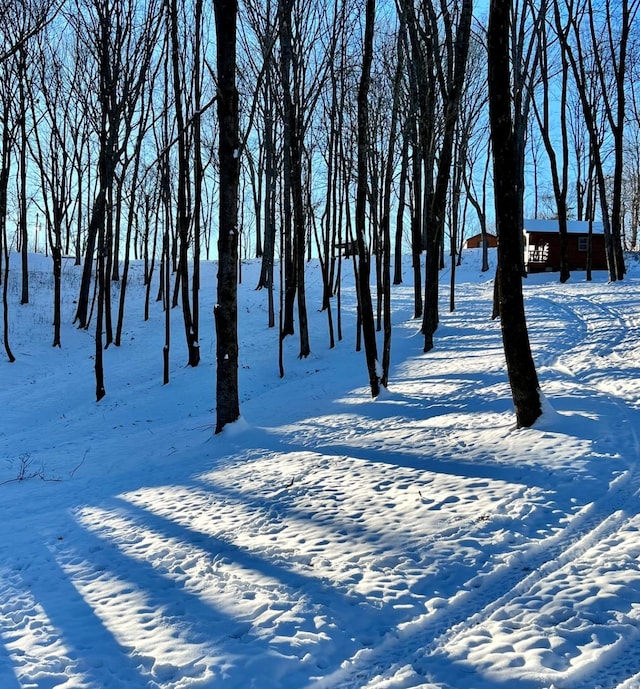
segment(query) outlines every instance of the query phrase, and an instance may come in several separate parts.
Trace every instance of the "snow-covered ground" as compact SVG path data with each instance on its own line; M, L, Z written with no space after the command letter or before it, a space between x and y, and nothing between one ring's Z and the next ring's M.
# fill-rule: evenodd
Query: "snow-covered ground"
M456 312L448 313L445 287L436 350L423 355L419 324L412 319L410 272L405 285L395 288L391 386L376 402L369 399L364 354L355 352L353 281L345 277L343 301L344 340L329 350L325 313L319 312L320 276L317 265L308 265L312 356L299 361L296 337L286 340L284 380L278 376L277 333L267 328L266 294L255 290L258 264L245 264L240 294L242 420L215 437L215 376L212 307L215 300L215 265L203 265L201 367L188 369L180 313L173 312L171 384L162 386L163 312L153 301L151 321L143 323L141 267L132 273L123 346L105 351L107 397L94 402L93 335L71 325L80 270L65 263L63 348L52 348L50 265L46 257L32 257L31 304L19 306L19 271L11 272L9 337L17 362L0 361L0 688L5 689L191 689L408 689L640 688L640 488L638 431L640 427L640 266L632 262L627 280L610 285L602 272L589 284L579 272L563 287L554 275L534 275L524 282L531 338L545 399L545 414L533 429L516 430L497 323L490 321L492 274L480 274L477 253L467 252L459 277Z

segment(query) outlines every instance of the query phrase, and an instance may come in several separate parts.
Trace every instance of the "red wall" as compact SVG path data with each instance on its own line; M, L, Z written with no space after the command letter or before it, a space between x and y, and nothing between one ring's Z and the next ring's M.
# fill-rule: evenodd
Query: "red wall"
M538 245L549 244L549 250L546 264L534 263L527 266L527 272L560 271L560 238L558 234L542 233L529 233L529 245ZM586 270L587 252L578 250L579 238L588 235L568 234L568 243L569 265L570 270ZM591 267L595 270L607 270L604 235L592 235L592 248ZM525 262L529 258L525 256Z

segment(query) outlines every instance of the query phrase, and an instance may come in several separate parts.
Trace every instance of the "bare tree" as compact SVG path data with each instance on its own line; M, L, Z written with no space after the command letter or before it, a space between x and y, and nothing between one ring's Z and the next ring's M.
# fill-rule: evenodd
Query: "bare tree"
M299 355L302 359L310 354L304 266L307 241L304 181L304 157L305 137L327 72L326 61L316 60L318 37L324 28L324 10L321 4L289 0L278 0L278 32L280 47L280 69L283 135L283 215L284 243L282 249L285 271L285 287L283 323L281 337L294 333L294 301L297 300L297 306L300 347Z
M420 107L422 153L425 157L425 238L426 254L425 277L425 304L422 327L425 353L433 348L433 337L438 325L438 279L440 263L440 248L443 241L455 132L460 102L462 96L471 31L472 11L472 0L465 0L453 10L443 1L437 11L431 0L424 0L419 4L420 14L416 13L412 0L400 0L403 15L407 24L412 56L416 64L417 97ZM434 145L437 127L436 102L442 103L443 119L439 150Z
M159 30L159 6L154 2L145 4L141 23L133 18L140 18L141 12L136 0L129 0L128 5L110 0L87 0L88 4L80 6L74 19L78 33L87 41L87 47L95 62L98 106L96 132L98 141L97 186L87 232L87 246L75 321L85 329L89 323L89 299L94 253L96 261L97 303L95 368L96 378L96 397L99 401L105 394L103 362L103 333L105 313L110 314L107 267L107 259L112 249L111 226L113 189L116 178L116 168L128 144L132 121L137 110L138 98L148 76L156 38Z
M173 105L176 121L177 153L177 192L176 213L177 233L179 245L178 254L178 271L176 289L180 289L182 311L188 354L188 366L198 366L200 359L197 318L195 314L197 302L198 277L195 273L193 291L190 296L189 265L190 235L193 222L200 209L198 196L201 195L201 161L190 154L190 128L186 118L187 82L182 70L183 48L179 39L178 0L165 0L168 23L171 72L171 79L173 90ZM194 65L194 80L196 84L196 96L200 90L198 67ZM194 188L191 175L192 165L195 169L199 188ZM199 46L201 28L196 21L195 33L197 46ZM194 272L198 270L196 259L200 257L198 249L194 254ZM199 111L196 110L193 124L199 124ZM196 224L198 230L200 225L198 217ZM196 20L201 15L196 11ZM192 303L192 296L197 298Z
M488 52L488 80L491 132L493 148L495 207L497 228L500 238L498 249L498 278L499 306L504 350L518 427L531 426L542 413L538 379L531 351L525 315L520 267L521 239L523 224L521 208L523 190L513 172L518 163L518 144L513 111L509 48L513 30L510 0L491 0L487 38Z
M341 105L347 77L344 70L347 35L348 31L347 18L348 8L346 4L333 0L332 29L327 48L327 59L329 67L329 79L328 86L323 92L323 119L328 124L323 128L323 160L326 171L326 192L323 201L323 211L320 221L321 235L317 240L323 279L323 292L322 309L327 313L330 347L334 347L335 341L331 301L334 291L336 268L340 274L343 251L349 253L349 245L342 242L339 220L338 197L340 186L341 167L340 146L344 131L343 126L345 121ZM338 279L336 290L339 302L340 296L340 282ZM338 338L341 339L341 330L338 326ZM341 314L338 310L338 321Z
M146 3L142 23L132 21L141 14L135 0L128 0L128 6L112 0L86 0L86 5L80 4L72 18L78 35L86 42L86 46L94 61L96 72L98 111L94 115L98 145L98 171L97 188L91 210L82 279L75 319L81 329L88 327L89 303L93 261L99 243L102 249L97 252L98 271L105 268L108 248L105 235L108 217L112 211L108 204L116 178L117 166L128 144L128 135L136 112L139 95L148 76L159 26L159 8L156 2Z
M73 186L73 141L70 134L73 109L71 103L73 96L71 84L75 71L60 37L66 23L50 33L47 29L41 34L38 46L39 61L34 61L34 85L29 91L29 104L33 125L33 135L29 140L30 149L39 171L40 185L38 206L44 216L47 240L53 263L54 293L53 312L53 346L61 346L61 284L64 229L69 226L74 205Z
M441 90L444 110L444 127L442 144L439 152L438 169L427 229L427 259L425 273L425 309L422 329L425 337L424 352L433 348L433 336L438 326L438 274L439 270L438 251L443 240L446 219L447 197L451 175L451 170L460 102L462 98L470 40L472 16L472 0L463 0L459 10L458 23L454 33L454 19L451 12L444 8L442 13L447 60L445 70L439 61L436 61L438 81ZM435 23L430 31L436 31ZM431 13L432 23L436 18Z
M239 155L240 151L239 132L239 112L236 71L237 0L214 0L217 46L218 96L217 100L219 127L220 201L219 214L218 255L219 262L217 303L214 311L217 337L216 352L217 369L216 398L217 408L216 433L221 432L226 425L239 419L237 305L238 223Z
M31 125L27 121L28 114L29 66L32 61L30 53L32 42L57 13L57 9L53 0L29 0L22 2L7 0L0 10L0 64L4 69L3 78L11 77L12 82L11 93L5 95L13 105L9 108L5 108L4 113L7 117L4 125L8 127L8 117L11 112L15 125L15 131L9 139L16 149L13 154L17 157L18 167L18 220L17 249L21 252L22 280L21 303L26 304L29 300L28 249L28 227L27 210L28 202L27 175L28 129ZM3 259L0 255L0 274Z
M62 4L60 0L5 0L0 8L0 33L2 34L3 42L0 52L0 64L13 57L24 47L29 40L33 38L49 23L53 20L58 13Z
M419 48L419 41L415 34L411 41L407 27L407 0L398 0L401 29L407 55L409 104L407 117L404 128L405 144L410 163L406 169L410 187L409 204L411 212L411 245L414 295L414 318L420 318L423 314L421 256L424 248L423 233L423 161L426 168L425 182L429 183L432 175L431 162L433 156L427 155L433 149L431 131L434 125L433 109L434 92L427 77L426 69ZM411 27L416 27L415 13L411 5L412 15Z
M7 233L8 192L12 159L17 154L14 147L18 146L19 206L19 246L22 256L22 303L28 302L27 218L27 187L26 168L27 146L27 76L29 44L55 15L56 7L51 0L29 0L25 2L7 0L0 9L0 97L2 104L0 111L1 141L0 192L0 280L4 281L3 296L4 346L9 361L16 360L9 345L8 330L8 304L7 299L9 264L9 247Z
M149 204L148 194L141 193L141 169L143 162L144 141L149 131L152 112L150 95L156 83L155 74L151 72L148 83L143 86L140 96L139 113L137 125L137 134L131 155L125 154L118 186L118 194L120 201L117 207L120 211L125 184L125 178L128 178L128 202L126 227L120 287L118 313L114 343L117 347L121 345L130 262L131 247L136 245L132 240L133 228L139 221L139 213L144 209L148 221ZM116 279L115 267L119 264L116 254L112 279ZM114 247L119 247L120 242L114 238ZM132 168L129 175L126 174L130 166Z
M18 127L19 131L18 156L18 205L19 209L18 224L19 249L21 256L21 304L27 304L29 299L28 242L29 235L28 230L28 217L27 160L28 145L27 130L28 126L27 122L28 114L27 94L28 90L27 83L29 77L27 63L32 61L32 56L27 52L31 49L26 41L21 43L16 53L17 61L18 109Z
M547 22L541 22L540 27L540 71L543 76L541 87L542 104L538 105L538 100L535 95L532 99L533 107L549 162L557 213L560 241L560 282L564 284L570 277L568 254L568 238L567 234L568 204L569 146L567 118L567 113L569 78L569 66L565 51L560 48L560 79L559 128L555 119L552 125L550 112L551 104L550 81L555 75L551 74L550 66L554 56L550 54L552 47L549 42ZM562 27L558 5L554 5L554 20L557 31L562 31ZM560 138L560 146L556 145L553 134L557 131Z
M0 63L0 123L2 127L0 158L0 259L4 264L4 270L0 270L0 278L3 284L3 341L6 354L10 363L15 361L9 342L8 284L10 267L7 231L7 221L8 191L11 167L12 151L14 135L13 115L11 111L11 72L7 59Z
M388 386L391 358L392 323L391 318L391 197L393 176L396 163L395 153L398 123L400 117L401 95L404 68L404 52L402 42L402 31L399 30L396 41L396 66L393 81L391 112L383 193L381 219L382 250L383 258L383 276L382 285L384 304L384 331L381 382L384 387Z
M380 390L380 381L377 369L377 350L375 324L370 288L370 255L365 244L366 209L368 185L368 150L369 143L368 120L368 98L373 52L373 42L375 18L375 0L367 0L364 37L362 69L357 99L358 111L358 140L356 217L355 225L358 256L357 283L366 361L372 398L378 397Z
M256 289L267 289L268 311L268 327L275 327L274 276L276 241L278 176L280 171L277 149L278 144L277 87L276 61L274 51L278 30L273 1L267 0L264 6L259 6L253 3L246 3L247 21L251 28L260 48L261 65L251 63L252 69L251 77L257 82L261 72L264 76L260 85L260 106L258 110L260 126L260 149L257 156L257 162L253 163L253 154L247 149L246 154L252 172L253 184L256 188L255 201L257 233L256 252L262 259L260 275ZM245 53L251 56L250 42L247 37ZM260 226L261 220L263 224L262 232Z
M637 90L638 78L640 74L640 44L636 43L631 51L628 77L629 105L629 122L626 129L625 181L624 210L626 247L633 250L638 248L638 232L640 228L640 95Z
M459 126L462 148L460 158L461 174L466 200L472 207L476 214L482 238L482 272L489 271L487 232L487 190L489 186L490 158L490 145L489 124L487 118L486 69L486 48L477 34L472 32L464 90L460 107Z
M624 129L626 110L625 80L628 43L632 24L640 7L639 0L623 0L614 7L609 3L595 5L591 0L566 0L563 4L562 29L558 31L570 65L582 107L584 119L590 137L590 150L597 179L600 205L605 234L610 280L618 280L624 278L625 268L621 235L621 218L624 157ZM601 128L598 119L598 107L603 106L603 118L613 139L614 163L612 197L609 202L603 155L600 145Z

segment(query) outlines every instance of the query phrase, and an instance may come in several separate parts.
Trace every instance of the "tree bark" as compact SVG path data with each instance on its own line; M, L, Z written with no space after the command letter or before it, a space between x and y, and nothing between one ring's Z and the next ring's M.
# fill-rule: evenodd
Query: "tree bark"
M430 351L434 345L433 338L439 322L438 303L439 269L439 255L443 240L446 217L447 194L451 175L451 165L453 157L454 137L460 101L463 89L470 37L472 16L472 0L463 0L460 10L459 22L454 40L451 17L446 13L445 31L447 50L447 72L440 75L441 88L444 107L444 128L443 139L439 154L437 175L432 197L426 231L425 304L422 329L424 336L424 352ZM431 27L431 34L436 35L437 26L434 20Z
M511 98L511 80L509 66L510 24L511 0L491 0L487 38L488 48L488 82L491 131L493 146L496 223L500 239L498 253L499 307L504 350L518 427L530 427L542 413L538 379L531 351L525 315L521 271L521 238L523 226L520 196L523 192L513 174L518 162L518 154L514 132Z
M541 52L541 68L542 74L547 76L543 83L543 94L542 113L535 98L532 99L534 109L543 141L549 160L554 194L556 202L560 241L560 283L566 283L570 277L568 250L568 233L567 229L568 213L567 193L568 189L568 138L566 112L567 108L568 78L569 65L567 60L566 53L562 51L562 75L560 102L560 115L561 157L559 166L555 145L552 140L552 131L557 125L551 125L550 116L550 104L551 96L548 81L549 76L547 28L544 22L540 28ZM562 31L558 5L554 9L554 16L557 30Z
M179 240L179 253L176 289L180 289L185 335L188 353L188 365L194 367L199 364L200 355L197 326L193 313L189 290L189 235L191 216L188 195L190 180L191 163L188 153L188 136L183 107L183 101L185 85L181 75L178 32L178 13L177 0L167 0L167 8L169 16L171 40L170 44L178 150L177 215L177 232Z
M216 389L217 412L216 433L221 432L226 425L239 419L237 306L238 254L238 203L240 164L239 157L239 99L236 84L236 38L238 6L236 0L214 0L217 47L219 144L220 187L218 253L219 262L217 300L214 311L217 340L216 347L217 374Z
M380 382L377 370L377 352L375 323L370 286L370 257L365 244L366 208L368 185L367 160L368 138L368 98L373 50L373 39L375 16L375 0L367 0L362 72L357 96L358 128L357 182L355 225L358 254L358 268L357 272L358 290L362 322L362 328L368 374L372 397L378 397L380 390Z
M2 148L0 152L1 156L0 173L0 259L4 261L4 271L0 263L1 278L3 286L3 341L6 354L10 363L16 362L10 346L8 332L9 326L8 295L8 285L10 265L10 259L7 238L6 226L7 214L7 196L10 172L10 134L8 120L8 106L5 102L3 109Z
M404 219L408 165L408 138L404 132L403 138L398 189L398 205L397 209L394 248L394 273L393 284L396 285L402 284L403 280L402 260L403 258L403 235Z
M19 148L19 222L22 276L22 283L21 304L29 304L28 239L27 198L27 126L26 122L27 110L25 84L27 77L27 58L25 44L22 44L18 52L19 58L18 62L19 100L20 113L19 118L19 124L21 144Z
M382 278L384 320L383 333L384 331L381 379L381 385L388 387L391 358L392 323L391 316L391 192L393 172L395 165L394 154L396 143L399 115L400 97L404 67L401 33L399 31L396 50L397 62L393 85L392 108L385 174L384 178L381 220L382 250Z
M292 0L281 0L278 5L279 35L280 39L283 112L285 183L285 215L289 215L288 224L292 224L291 257L286 259L287 277L285 308L284 335L293 334L293 303L297 297L300 347L299 357L303 358L308 357L310 350L306 302L305 276L304 272L306 239L304 213L304 203L302 177L302 152L303 120L302 105L300 101L300 85L296 82L299 78L295 65L292 34ZM293 85L290 72L293 66Z

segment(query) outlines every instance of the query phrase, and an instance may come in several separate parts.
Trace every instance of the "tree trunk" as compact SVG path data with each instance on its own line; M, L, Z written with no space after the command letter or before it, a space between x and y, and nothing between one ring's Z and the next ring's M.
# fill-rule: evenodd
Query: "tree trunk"
M162 290L165 315L165 342L163 348L163 384L168 385L170 378L170 355L171 333L171 323L169 298L170 268L170 246L169 227L167 222L165 229L163 239L162 267L160 281Z
M173 78L174 101L178 146L177 216L177 232L179 241L177 282L175 287L180 289L185 335L188 353L188 365L194 367L199 364L200 358L197 324L194 319L189 290L189 265L188 261L190 216L187 186L190 178L190 165L187 142L187 128L184 117L182 98L184 97L181 73L179 49L177 7L177 0L167 0L167 7L169 15L171 39L171 58Z
M281 331L281 338L294 334L294 309L297 285L295 252L293 234L292 182L293 172L292 149L292 123L295 123L295 117L292 112L291 78L290 74L292 58L291 36L292 0L278 0L278 14L280 49L280 71L282 91L283 129L283 147L282 210L283 240L281 249L284 272L284 310Z
M104 379L103 352L103 332L104 312L105 290L105 257L104 234L100 232L98 244L97 273L97 310L95 336L95 359L94 363L96 386L96 401L99 402L106 394Z
M566 116L567 104L568 74L569 67L566 54L562 50L562 81L559 107L560 113L561 157L561 169L559 169L556 147L552 140L552 129L555 130L556 124L552 127L550 121L550 95L548 82L543 81L543 95L542 114L534 98L533 106L550 164L553 188L556 202L560 240L560 283L568 282L570 275L568 248L568 233L567 229L568 211L567 197L568 185L568 137ZM541 41L541 68L542 74L549 75L548 64L548 46L546 26L543 22L540 33ZM559 8L556 4L554 12L557 31L561 31Z
M149 251L149 236L151 221L151 204L149 195L145 195L145 226L144 233L145 237L144 244L145 282L144 322L149 321L150 297L153 274L154 274L156 254L158 230L158 213L156 213L153 222L153 236L151 254ZM156 209L159 208L160 199L158 197Z
M292 274L286 290L285 323L284 335L293 332L293 300L297 297L300 346L299 358L307 357L310 351L306 304L305 275L304 271L306 238L304 212L304 202L302 178L302 125L303 113L301 112L300 89L297 83L291 84L290 71L293 59L292 32L292 1L283 0L279 3L278 12L281 52L284 127L285 175L287 166L289 171L290 214L293 230L291 249L292 253ZM287 190L285 185L285 210L287 207ZM293 77L297 79L295 71Z
M509 67L510 25L511 0L491 0L487 38L488 46L488 80L491 133L493 144L496 223L500 239L498 251L499 306L504 350L518 427L530 427L542 413L538 379L531 351L525 315L521 271L521 239L523 222L519 195L523 192L513 174L519 160L514 133L511 100L511 83Z
M398 195L394 249L394 272L393 285L402 284L403 280L402 262L403 254L403 240L404 218L407 180L408 160L408 138L405 133L403 136Z
M217 371L216 394L217 406L216 433L221 432L226 425L239 419L237 305L238 224L238 203L240 164L239 157L239 100L236 85L236 52L237 0L214 0L217 47L219 141L220 187L218 254L219 263L217 301L214 311L217 340L216 349Z
M273 114L274 105L273 100L272 71L271 64L273 60L270 49L264 57L269 63L265 70L265 82L263 87L264 97L264 163L265 185L264 212L264 244L262 254L261 272L257 289L268 289L268 327L275 327L274 296L273 291L276 236L276 216L277 180L275 134L275 126Z
M446 214L447 195L451 173L451 163L453 158L454 136L464 81L471 29L472 11L472 0L463 0L460 12L459 22L454 40L450 16L445 25L445 34L448 38L447 43L447 74L441 78L444 106L444 132L439 154L437 175L426 230L427 235L425 279L425 306L422 330L424 335L424 352L430 351L434 347L433 338L439 322L438 305L439 255L443 243ZM437 30L435 22L430 31L434 34Z
M393 85L392 109L383 192L381 220L382 250L382 260L383 266L382 277L384 321L383 330L384 334L383 345L381 384L387 387L388 385L391 360L391 340L392 336L391 301L391 192L393 172L395 165L394 155L396 143L399 116L400 96L404 67L401 34L399 31L397 42L397 62Z
M415 120L417 116L417 105L416 107L416 115L411 118L412 166L412 187L413 191L412 200L411 235L413 277L414 287L414 318L419 319L423 314L421 258L423 248L422 225L422 205L423 201L421 177L422 173L422 157L418 137L418 130Z
M19 98L20 116L19 121L21 144L19 151L19 223L21 243L22 291L20 304L29 304L28 240L27 199L27 137L26 116L27 112L25 86L26 75L26 46L21 45L19 51Z
M612 209L612 235L614 243L614 252L617 280L623 279L626 269L622 236L622 212L623 178L625 162L625 142L624 131L626 115L625 103L626 93L625 73L626 69L626 54L631 24L630 12L627 0L623 0L623 23L618 66L616 77L617 100L616 123L613 129L615 158L614 171ZM637 10L637 3L633 14L638 11Z
M194 34L194 64L193 83L195 112L193 116L194 166L193 230L193 272L191 292L192 306L193 345L199 364L200 356L199 338L200 306L199 294L200 290L201 227L203 178L201 114L202 104L201 63L202 57L201 53L203 0L196 0L195 7Z
M2 266L1 260L4 260L4 270L1 276L3 287L3 341L8 360L13 363L15 358L10 347L8 331L9 326L8 305L8 286L10 262L10 257L8 248L6 228L7 210L7 196L10 172L10 134L7 119L8 107L5 103L3 115L3 129L0 172L0 270Z
M358 255L358 267L357 274L359 301L361 309L363 339L365 348L365 354L372 398L378 397L380 390L380 382L377 370L377 352L375 322L370 287L370 256L365 245L366 207L368 186L367 161L367 154L369 142L368 131L368 97L373 49L373 38L375 18L375 0L367 0L362 72L357 96L358 128L357 183L355 226Z

